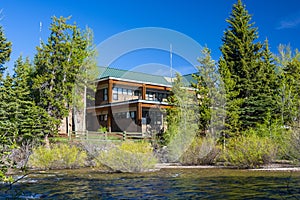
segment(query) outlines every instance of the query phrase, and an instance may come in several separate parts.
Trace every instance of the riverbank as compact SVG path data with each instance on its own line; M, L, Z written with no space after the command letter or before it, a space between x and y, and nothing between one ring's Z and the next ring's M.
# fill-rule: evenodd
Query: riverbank
M177 163L159 163L154 167L158 170L163 169L238 169L235 167L229 166L213 165L209 165L191 166L187 166L181 165ZM272 163L274 164L270 164L259 167L261 168L252 169L248 169L246 170L259 171L299 171L300 173L300 166L297 166L289 164L284 164Z

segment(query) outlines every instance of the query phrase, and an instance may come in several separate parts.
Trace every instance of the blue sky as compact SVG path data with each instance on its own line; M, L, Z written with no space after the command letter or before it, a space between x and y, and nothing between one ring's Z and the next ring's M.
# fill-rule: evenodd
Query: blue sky
M95 44L100 44L116 34L133 29L147 27L157 27L175 31L182 34L203 46L211 48L213 59L218 60L220 53L219 49L223 33L227 26L225 19L229 17L233 4L237 0L119 0L93 0L89 1L79 0L56 0L42 1L32 0L28 1L22 0L0 0L0 9L2 9L0 24L3 26L6 36L13 44L13 52L11 57L11 61L7 64L11 72L13 63L20 54L33 58L36 51L35 48L39 43L40 36L45 41L49 34L48 30L51 20L51 16L72 16L71 22L75 21L82 28L89 26L94 32L94 40ZM243 0L249 13L253 15L252 20L258 28L260 39L258 40L262 41L268 38L272 52L276 53L279 44L290 44L292 48L299 48L300 44L300 0ZM126 69L136 69L142 71L159 73L168 72L167 68L170 64L170 53L166 50L170 47L165 47L165 50L148 48L140 50L136 50L120 56L118 59L111 62L110 66ZM172 64L174 68L183 73L191 73L194 69L191 63L181 56L174 53L172 57ZM175 52L181 48L181 46L176 46L177 42L170 39L170 43L174 43L171 48ZM99 48L99 57L109 54L111 52L104 52ZM42 22L42 30L40 33L40 22ZM159 71L154 67L158 65ZM141 36L146 38L146 35Z

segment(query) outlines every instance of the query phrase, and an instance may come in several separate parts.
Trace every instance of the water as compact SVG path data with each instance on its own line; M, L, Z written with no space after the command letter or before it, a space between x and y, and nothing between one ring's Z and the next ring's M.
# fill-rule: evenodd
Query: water
M0 199L99 199L300 199L300 172L265 172L259 171L216 169L165 169L157 172L137 174L124 174L118 173L108 174L102 173L88 169L83 170L74 170L55 171L31 174L17 183L10 188L6 185L0 185Z

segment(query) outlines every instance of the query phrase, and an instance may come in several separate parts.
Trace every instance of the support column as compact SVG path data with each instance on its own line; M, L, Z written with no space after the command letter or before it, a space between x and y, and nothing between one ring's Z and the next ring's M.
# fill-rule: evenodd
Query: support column
M145 100L146 100L146 84L143 84L142 87L142 99Z
M108 109L107 120L107 124L108 132L111 133L112 119L113 121L112 117L113 119L112 110L110 106Z
M113 81L114 80L110 79L108 81L108 103L112 103L112 99L113 93L112 95Z
M138 132L142 132L142 103L137 103L137 130Z

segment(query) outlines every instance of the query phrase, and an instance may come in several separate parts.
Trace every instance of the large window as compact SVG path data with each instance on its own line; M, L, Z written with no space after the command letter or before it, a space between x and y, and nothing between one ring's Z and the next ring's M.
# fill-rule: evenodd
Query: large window
M121 101L123 96L125 98L123 99L129 98L127 99L131 99L133 95L134 96L141 96L141 91L139 90L133 90L132 88L128 88L114 87L113 90L113 100L118 100L120 99ZM122 96L120 96L121 94Z
M143 124L160 125L162 124L162 113L159 111L154 111L144 110L142 113L142 122Z
M104 90L103 88L103 100L106 101L108 100L108 91L106 87Z
M130 111L128 112L124 112L114 113L113 115L115 119L127 119L131 118L131 119L135 120L136 116L136 111Z
M155 101L166 101L167 99L167 95L168 97L167 93L163 92L157 92L151 91L147 91L146 94L146 100Z
M99 115L99 120L100 122L107 121L107 114L103 115Z
M134 96L141 96L141 91L139 90L135 90L134 92Z
M118 88L113 88L113 100L118 100Z

